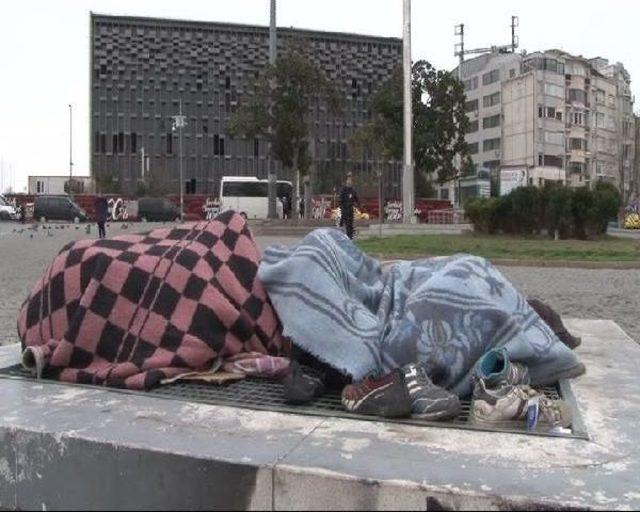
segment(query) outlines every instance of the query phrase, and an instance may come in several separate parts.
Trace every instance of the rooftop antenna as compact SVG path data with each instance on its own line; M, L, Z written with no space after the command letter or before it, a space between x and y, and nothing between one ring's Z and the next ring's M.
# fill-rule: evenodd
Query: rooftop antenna
M465 55L490 53L494 52L503 53L510 51L514 53L519 46L519 39L516 33L516 28L519 27L519 16L512 16L511 21L512 39L511 44L486 47L473 49L465 49L464 38L464 24L456 25L454 35L460 37L460 42L456 43L454 49L454 55L460 58L460 63L463 63Z
M516 28L519 27L519 17L517 16L512 16L511 18L512 46L511 44L512 49L512 53L515 53L517 47L518 49L519 46L519 38L517 34L516 33Z

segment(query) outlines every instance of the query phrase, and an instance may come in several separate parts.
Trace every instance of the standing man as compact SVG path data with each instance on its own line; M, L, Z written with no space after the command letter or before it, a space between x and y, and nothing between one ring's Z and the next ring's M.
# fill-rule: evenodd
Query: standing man
M101 196L96 199L95 207L96 215L96 220L98 228L98 234L100 239L106 238L106 231L105 224L107 220L108 216L108 202L106 198Z
M353 239L354 231L354 209L355 205L361 206L356 192L353 186L352 173L348 172L346 177L346 181L340 193L339 199L341 212L341 225L344 225L347 236L351 239Z

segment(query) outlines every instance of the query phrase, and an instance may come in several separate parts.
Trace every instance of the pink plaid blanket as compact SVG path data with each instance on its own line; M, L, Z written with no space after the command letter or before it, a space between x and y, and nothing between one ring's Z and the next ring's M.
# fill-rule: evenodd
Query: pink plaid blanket
M210 368L218 356L231 356L244 352L255 352L278 355L282 347L280 323L257 276L260 254L244 219L234 212L227 212L212 221L187 224L174 228L159 229L143 235L127 235L104 240L82 240L66 246L46 270L23 305L18 320L18 330L24 348L30 347L31 355L43 362L45 377L65 381L145 390L188 369L202 371Z

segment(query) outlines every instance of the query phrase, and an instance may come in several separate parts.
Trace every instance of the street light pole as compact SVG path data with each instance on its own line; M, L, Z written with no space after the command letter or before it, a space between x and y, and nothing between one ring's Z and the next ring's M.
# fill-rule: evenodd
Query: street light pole
M277 179L273 159L271 152L271 143L269 149L269 154L267 163L268 167L268 219L275 219L277 215L276 208L276 201ZM276 0L271 0L270 5L270 21L269 44L269 63L272 67L276 64L277 54L277 39L276 16ZM271 115L271 105L269 105L269 112ZM272 128L270 127L270 133Z
M415 196L413 166L412 133L412 94L411 87L412 83L411 38L411 0L403 0L403 60L404 82L404 156L403 179L403 220L405 224L415 223L414 210L414 204Z
M73 163L72 152L73 122L72 106L73 105L69 104L70 126L69 155L69 194L71 197L73 192L72 187L72 179L73 173L72 175Z

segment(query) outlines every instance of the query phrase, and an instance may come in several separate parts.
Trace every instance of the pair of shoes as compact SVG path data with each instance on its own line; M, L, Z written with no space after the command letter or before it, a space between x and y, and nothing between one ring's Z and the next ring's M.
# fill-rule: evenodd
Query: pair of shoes
M561 319L560 315L547 304L536 298L528 298L527 301L534 310L551 329L565 346L573 350L581 345L581 338L573 336L572 334L568 332Z
M530 387L530 380L528 370L524 365L510 361L507 351L503 349L492 349L483 356L475 367L473 376L474 388L470 414L470 423L481 426L508 427L526 420L527 430L535 430L538 424L551 427L559 426L565 428L571 425L571 410L562 400L552 400Z
M324 394L325 390L324 378L317 377L304 372L298 362L294 360L290 362L289 371L283 380L283 387L285 403L293 405L302 405L310 402L318 398Z
M348 411L364 415L372 415L384 417L402 417L410 415L415 418L430 421L440 421L454 418L460 414L461 408L458 397L447 391L433 384L427 373L426 368L423 364L409 364L380 378L369 378L357 384L347 386L343 391L342 398L342 403Z

